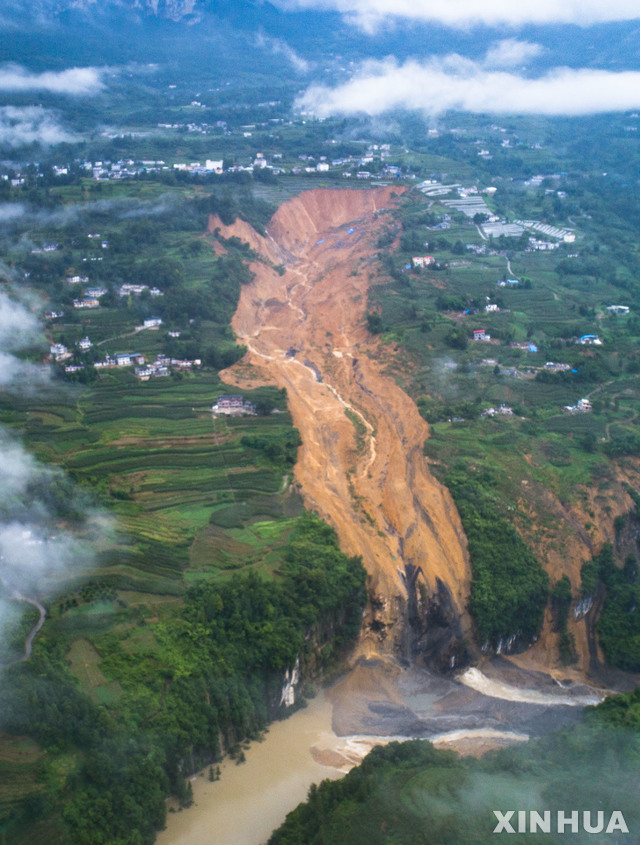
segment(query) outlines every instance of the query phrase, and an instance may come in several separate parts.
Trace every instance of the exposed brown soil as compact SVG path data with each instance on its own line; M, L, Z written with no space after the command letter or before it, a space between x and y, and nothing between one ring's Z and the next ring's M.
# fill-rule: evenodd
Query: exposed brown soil
M597 486L579 489L580 496L570 503L564 503L531 479L519 505L531 518L533 529L520 528L521 533L543 564L549 574L551 585L566 574L570 579L574 596L580 596L581 565L600 550L605 542L612 543L620 566L627 554L637 552L634 525L628 525L625 536L615 537L614 522L616 516L628 514L634 507L624 484L638 485L637 466L629 459L623 469L611 467L611 474ZM577 662L566 667L559 661L558 636L554 631L551 610L547 608L543 628L537 641L527 652L508 658L521 668L544 670L558 679L585 680L623 689L629 676L607 667L605 658L594 633L599 611L595 604L587 615L577 620L570 614L568 629L575 639ZM539 527L545 521L548 526L544 532L539 533Z
M282 205L268 225L266 239L240 220L227 227L217 218L210 218L209 232L219 228L223 237L237 236L248 242L263 260L250 265L256 278L243 289L232 325L240 342L249 348L244 359L222 374L224 381L243 389L268 382L287 389L290 409L303 440L294 475L308 508L315 509L336 528L343 551L362 556L368 575L372 601L366 613L359 650L360 655L396 655L401 649L407 598L403 577L405 564L421 566L429 595L435 594L439 581L449 589L451 600L465 630L469 624L466 612L470 575L466 542L457 512L448 491L432 477L423 456L423 444L429 430L414 403L383 370L376 339L367 332L365 320L370 271L375 273L375 239L386 218L380 212L395 201L391 188L371 190L315 190L304 193ZM283 264L287 270L282 276L273 268Z
M493 737L489 738L479 737L465 737L457 739L445 739L437 740L433 743L436 748L443 750L451 750L456 752L463 757L474 757L478 758L491 751L499 750L510 746L514 744L514 740L507 737Z

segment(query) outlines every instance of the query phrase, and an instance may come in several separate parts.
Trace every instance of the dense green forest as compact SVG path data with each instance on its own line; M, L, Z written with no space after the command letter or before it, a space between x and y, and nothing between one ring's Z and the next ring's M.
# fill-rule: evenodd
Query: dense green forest
M491 495L498 483L489 473L475 474L468 466L457 465L446 475L446 483L454 498L467 538L472 567L472 582L469 608L476 624L478 641L501 651L508 647L523 649L536 637L541 627L548 596L548 576L515 529L500 513Z
M608 661L613 665L628 671L640 671L640 619L636 609L639 605L640 591L637 559L633 556L628 556L622 569L616 567L612 546L606 543L599 553L583 565L581 572L582 594L592 599L599 587L605 589L605 597L602 609L597 625L599 639Z

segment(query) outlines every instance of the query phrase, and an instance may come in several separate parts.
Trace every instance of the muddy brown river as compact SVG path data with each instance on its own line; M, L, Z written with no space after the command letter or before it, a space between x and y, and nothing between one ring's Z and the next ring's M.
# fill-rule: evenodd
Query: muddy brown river
M305 709L298 712L285 721L272 724L263 742L254 742L246 752L246 762L239 765L227 760L221 766L221 780L211 783L206 773L193 779L194 806L181 812L167 814L167 829L157 837L157 845L259 845L267 840L272 831L281 824L287 813L305 799L310 785L326 779L342 777L342 771L318 763L311 752L312 747L330 748L339 742L331 729L331 705L325 694L321 694Z

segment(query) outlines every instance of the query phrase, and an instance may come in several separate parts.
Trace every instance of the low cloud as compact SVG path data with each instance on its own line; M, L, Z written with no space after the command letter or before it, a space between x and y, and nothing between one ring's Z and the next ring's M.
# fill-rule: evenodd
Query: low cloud
M122 220L155 217L175 212L178 204L175 197L170 194L165 194L152 201L142 201L131 198L125 198L114 200L100 200L57 208L52 211L24 208L22 220L16 216L23 225L25 215L34 226L63 228L72 226L85 225L92 226L115 219ZM0 205L0 221L2 218L3 205ZM28 241L29 251L33 248L32 241Z
M497 42L490 47L485 58L484 65L490 68L508 68L521 67L542 53L544 49L541 45L533 43L517 40L512 38Z
M0 388L17 388L23 395L31 395L51 384L51 377L48 369L33 363L19 359L0 350Z
M9 298L6 294L0 293L0 388L15 389L27 394L40 390L51 383L50 368L17 357L14 353L43 341L39 324L35 316L24 305Z
M39 325L35 316L20 303L12 300L5 294L0 293L0 352L13 351L30 345L40 334Z
M256 46L269 52L275 55L283 55L290 63L297 72L304 74L310 70L310 63L299 55L294 49L283 40L271 37L263 33L259 33L256 38Z
M362 114L373 116L397 109L419 110L431 116L452 110L476 113L495 113L559 115L575 116L640 108L640 72L630 71L617 73L601 70L557 68L540 77L530 78L509 72L490 69L484 64L454 55L441 59L432 59L423 63L412 60L399 65L394 59L365 62L351 80L332 89L324 85L313 85L297 99L296 105L300 109L318 116ZM504 56L519 50L498 47L493 55Z
M72 143L79 140L79 136L69 132L61 125L56 115L52 111L36 106L17 107L13 106L0 107L0 146L10 147L14 148L35 143L45 146L49 146L64 142Z
M26 208L24 204L20 203L0 203L0 222L3 223L11 222L20 218L26 213Z
M637 0L611 0L607 3L600 0L543 0L485 0L481 4L475 0L275 0L277 6L286 10L317 9L337 11L343 14L347 20L370 32L374 31L389 21L402 20L436 23L451 27L467 29L476 25L495 26L520 26L528 24L551 24L568 23L583 26L606 22L634 20L640 18L640 11Z
M87 96L99 93L103 89L102 71L93 67L73 68L62 71L47 71L40 73L33 73L18 65L9 64L0 67L0 91L14 92L43 91L51 93L78 96Z

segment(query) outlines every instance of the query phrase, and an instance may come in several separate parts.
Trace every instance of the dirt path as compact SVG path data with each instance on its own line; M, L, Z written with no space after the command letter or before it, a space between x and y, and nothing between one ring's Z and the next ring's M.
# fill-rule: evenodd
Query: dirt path
M136 335L139 331L143 330L143 327L137 327L132 331L128 332L115 336L108 338L96 343L95 346L100 346L106 343L128 337Z
M464 628L469 623L464 612L469 589L469 569L465 541L457 512L447 491L430 474L421 450L429 429L412 401L383 370L385 354L365 329L369 272L375 275L375 239L386 218L378 212L393 202L392 190L312 190L284 203L270 222L264 239L239 220L230 228L213 218L209 230L219 227L224 236L238 235L276 266L283 262L287 271L281 276L264 263L253 263L254 281L243 289L232 325L240 341L249 349L244 359L222 374L224 381L245 388L267 382L286 387L292 414L303 440L294 474L308 507L316 510L336 528L344 552L361 555L368 572L373 599L365 617L360 653L367 655L397 653L401 645L407 594L402 579L406 563L422 567L429 596L445 587Z

